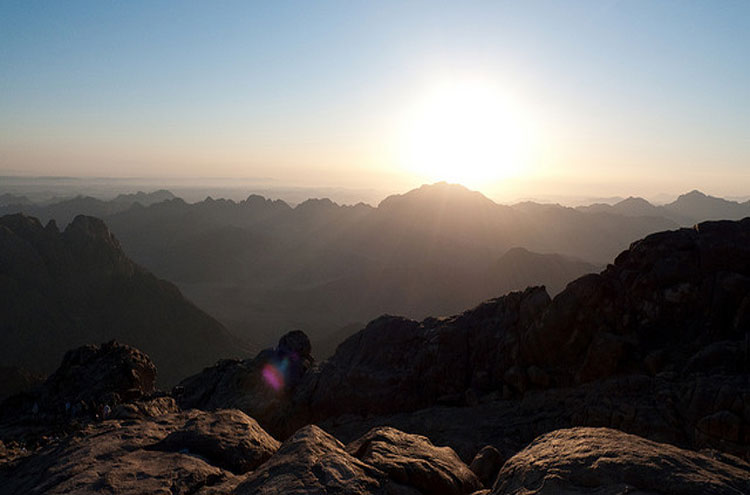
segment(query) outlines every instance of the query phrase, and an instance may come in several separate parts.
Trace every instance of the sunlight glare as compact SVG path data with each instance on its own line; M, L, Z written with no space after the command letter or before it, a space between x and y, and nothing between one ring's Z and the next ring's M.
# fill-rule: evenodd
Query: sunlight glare
M486 186L490 183L524 174L527 168L531 149L529 128L521 112L502 90L490 84L476 81L443 83L424 94L404 118L400 137L399 162L404 170L430 181L443 181L456 182L472 187Z

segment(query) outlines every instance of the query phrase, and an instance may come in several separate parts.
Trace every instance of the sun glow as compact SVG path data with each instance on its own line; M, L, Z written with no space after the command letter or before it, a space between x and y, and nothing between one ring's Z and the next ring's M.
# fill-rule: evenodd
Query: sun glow
M471 81L442 84L423 94L403 119L399 140L398 161L404 170L428 181L442 180L461 183L471 187L479 187L524 174L528 171L532 151L530 126L517 104L499 88L487 83Z

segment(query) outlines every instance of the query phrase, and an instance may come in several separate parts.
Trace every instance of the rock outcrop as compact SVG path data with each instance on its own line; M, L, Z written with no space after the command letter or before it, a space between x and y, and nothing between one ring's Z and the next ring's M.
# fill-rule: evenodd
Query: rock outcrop
M65 355L59 368L39 386L22 394L8 398L0 411L5 418L22 417L30 414L32 420L38 417L40 421L48 421L52 418L92 417L97 414L97 408L106 404L110 409L122 403L136 401L144 398L155 392L156 368L148 356L135 348L112 341L101 345L88 345L68 351Z
M181 407L211 410L230 407L240 409L257 420L269 431L281 437L287 437L306 422L299 419L294 410L293 394L303 377L313 364L310 341L302 331L293 331L282 336L276 348L263 350L255 358L244 360L224 360L198 374L183 380L173 392Z
M82 401L94 403L103 403L110 395L116 402L137 400L154 392L157 371L156 367L147 355L135 348L112 341L101 345L88 345L69 351L65 355L59 368L46 380L41 389L41 400L47 404L68 402L72 404Z
M491 495L526 494L530 495L595 493L610 494L642 493L648 494L697 495L703 494L734 495L750 492L750 465L736 458L711 452L700 453L646 440L636 436L605 428L575 428L552 432L537 439L530 445L507 461L498 476Z
M600 274L585 276L573 282L552 303L529 331L524 333L519 348L522 364L537 364L555 377L556 385L586 382L620 373L673 371L690 372L689 358L719 342L734 349L723 353L724 348L714 348L713 364L733 365L732 373L748 373L750 369L747 344L750 333L750 218L736 222L725 221L701 223L694 228L654 234L634 243Z
M339 346L335 355L321 367L310 401L313 411L330 416L338 412L380 413L411 409L435 403L442 397L463 394L470 389L479 392L507 388L507 393L524 393L527 389L566 386L592 381L617 374L673 372L684 374L698 372L750 373L747 338L750 333L750 219L737 222L707 222L690 229L655 234L637 242L601 274L585 276L573 282L551 302L542 288L511 294L483 304L474 309L448 319L428 319L420 323L401 318L381 317ZM348 384L363 384L358 390Z
M442 401L464 404L467 389L486 392L502 386L503 361L512 359L508 352L518 334L533 321L533 317L549 305L549 298L543 288L532 288L520 293L514 293L485 303L474 309L447 319L428 318L421 323L398 317L381 317L341 344L334 355L317 370L306 377L306 388L312 392L303 400L308 403L313 417L318 419L344 413L379 414L420 408ZM307 391L301 388L300 396Z

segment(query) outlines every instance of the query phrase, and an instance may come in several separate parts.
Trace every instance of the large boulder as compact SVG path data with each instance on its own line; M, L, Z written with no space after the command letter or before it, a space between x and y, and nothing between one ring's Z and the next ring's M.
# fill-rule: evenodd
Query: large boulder
M121 403L142 399L155 392L156 367L147 355L135 348L113 341L99 345L87 345L68 351L65 355L59 368L39 386L26 393L8 398L3 404L2 412L5 419L10 420L26 415L40 418L82 416L93 416L100 406L107 405L111 408Z
M316 426L307 426L297 432L282 444L274 456L261 466L236 488L237 495L266 495L277 494L298 495L330 493L360 495L381 492L383 473L349 454L340 442Z
M613 495L631 493L677 495L723 494L732 495L750 492L750 465L731 456L685 450L666 444L653 442L636 436L605 428L575 428L555 431L542 436L506 462L499 474L491 495L520 494L535 495L592 493Z
M119 494L190 494L216 486L228 493L240 480L228 467L239 470L248 465L256 465L278 446L277 442L260 429L253 421L236 411L211 413L196 410L165 415L152 419L130 420L111 420L87 425L75 435L68 435L30 456L20 458L0 466L0 484L3 494L11 495L33 493L80 494L114 493Z
M390 427L380 427L372 430L362 437L349 444L346 449L350 454L384 472L397 483L415 488L422 493L430 493L450 495L461 495L471 493L482 487L480 481L470 469L465 465L450 447L435 447L429 439L423 436L405 433Z
M198 414L187 421L184 426L173 432L151 448L155 450L170 452L187 452L199 455L215 465L238 474L241 474L254 469L267 460L279 448L279 443L259 426L256 421L237 410L221 410L214 413Z
M150 358L144 353L130 346L112 341L101 345L87 345L67 352L60 366L45 382L42 388L46 400L65 400L72 403L83 401L98 403L103 401L108 396L115 394L126 400L135 400L154 392L157 370Z

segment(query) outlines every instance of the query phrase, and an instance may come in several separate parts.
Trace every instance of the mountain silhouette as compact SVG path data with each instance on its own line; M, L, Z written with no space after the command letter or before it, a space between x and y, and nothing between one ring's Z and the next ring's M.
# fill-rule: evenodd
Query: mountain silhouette
M64 226L71 222L77 215L82 214L102 218L130 208L137 205L146 206L175 198L173 194L166 190L159 190L149 193L140 191L132 194L120 194L113 199L108 201L88 196L79 195L74 197L52 202L48 204L36 204L30 201L25 196L3 195L0 201L0 216L21 212L37 218L43 223L53 219L60 225Z
M697 190L681 195L673 202L660 206L655 206L643 198L635 197L630 197L613 205L603 204L595 204L576 208L580 211L587 212L602 212L634 217L639 216L663 217L672 220L682 226L690 226L702 221L727 219L732 220L738 220L750 215L750 201L741 203L707 195Z
M750 201L740 203L719 198L707 195L697 190L681 195L673 202L664 207L679 214L696 219L702 219L715 220L724 219L735 220L750 216Z
M0 217L0 312L3 316L0 335L0 363L11 366L21 366L37 373L48 373L56 368L66 349L87 343L115 339L137 346L147 352L160 366L162 383L170 384L191 370L195 371L223 356L243 355L248 350L220 324L186 299L174 285L156 277L130 260L102 221L92 217L77 216L62 233L52 220L45 227L35 218L17 214Z
M553 294L563 289L568 282L607 263L634 240L653 232L694 224L697 218L721 213L710 198L692 193L669 205L655 206L640 198L630 197L614 205L595 205L577 208L528 202L504 206L460 185L441 182L385 198L376 208L362 203L346 207L324 198L310 199L295 206L253 195L242 201L209 198L193 204L159 191L148 196L156 202L144 207L141 194L125 196L132 204L127 208L120 202L81 198L44 206L45 215L57 214L61 224L77 212L102 215L130 257L160 277L174 282L187 296L237 334L266 346L276 340L280 332L292 328L305 328L319 349L330 349L331 337L351 322L366 321L386 312L415 318L452 313L500 293L542 283ZM719 205L739 216L744 204L721 200ZM505 252L520 247L526 250L504 257Z

